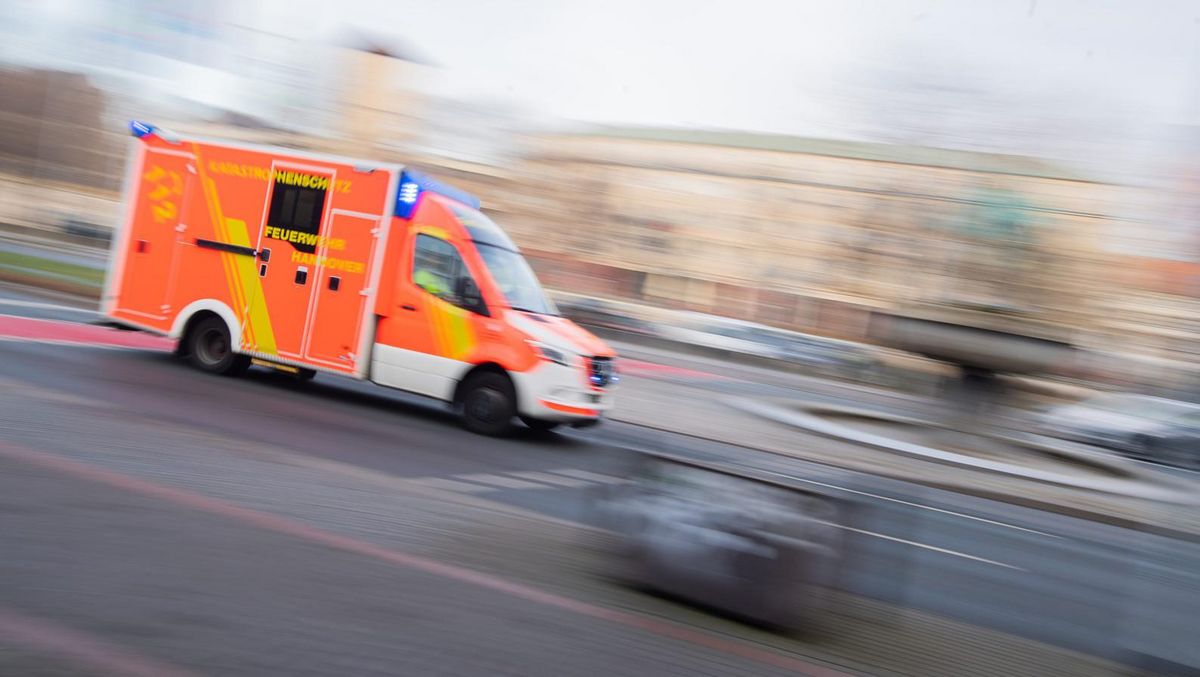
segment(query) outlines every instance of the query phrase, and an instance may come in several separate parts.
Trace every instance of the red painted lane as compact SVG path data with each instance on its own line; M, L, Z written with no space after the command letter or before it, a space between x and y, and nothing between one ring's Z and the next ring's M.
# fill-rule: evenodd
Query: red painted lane
M124 331L111 328L70 322L28 318L10 315L0 315L0 340L17 340L86 346L97 346L166 351L174 349L174 342L163 337L136 331ZM726 380L723 376L686 368L628 359L623 359L619 363L622 375L650 378L686 378L693 379Z
M12 610L0 607L0 636L10 641L20 643L50 655L69 661L84 671L80 674L108 674L135 677L192 677L194 673L161 663L99 639L90 635Z
M276 515L243 507L186 490L171 487L64 458L59 455L0 441L0 454L6 457L133 493L218 516L233 521L451 580L498 592L520 600L641 630L656 635L813 677L839 677L847 674L787 654L664 619L601 606L465 567L391 549L366 541L328 531Z
M0 339L19 340L54 343L156 350L170 350L174 348L174 342L163 337L136 331L126 331L105 327L69 322L38 319L7 315L0 315Z

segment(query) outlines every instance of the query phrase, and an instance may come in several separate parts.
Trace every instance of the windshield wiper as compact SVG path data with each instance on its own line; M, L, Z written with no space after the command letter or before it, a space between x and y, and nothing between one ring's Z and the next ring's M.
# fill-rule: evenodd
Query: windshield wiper
M510 306L511 309L515 311L541 315L558 316L554 313L543 311L535 310L527 308L516 306Z

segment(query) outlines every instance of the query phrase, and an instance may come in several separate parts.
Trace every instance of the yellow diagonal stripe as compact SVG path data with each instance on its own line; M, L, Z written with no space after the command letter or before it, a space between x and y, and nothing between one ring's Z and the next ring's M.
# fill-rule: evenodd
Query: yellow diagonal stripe
M277 350L264 293L262 288L261 279L258 275L256 258L230 254L233 260L235 273L240 280L243 291L248 294L248 318L244 318L242 322L248 321L259 352L275 354ZM225 218L228 242L241 246L250 247L251 243L245 222L239 219Z
M264 353L275 354L277 350L260 279L257 274L256 259L221 251L220 256L235 313L243 327L243 342L245 346ZM246 225L243 220L225 217L222 211L218 192L214 181L206 175L197 144L193 144L196 165L210 218L219 241L246 247L251 245Z

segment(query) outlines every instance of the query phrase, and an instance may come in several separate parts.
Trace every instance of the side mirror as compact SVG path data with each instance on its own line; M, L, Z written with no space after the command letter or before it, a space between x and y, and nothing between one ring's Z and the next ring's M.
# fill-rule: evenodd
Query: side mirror
M467 309L480 314L487 315L488 313L477 284L471 276L464 276L457 278L455 293L462 306Z

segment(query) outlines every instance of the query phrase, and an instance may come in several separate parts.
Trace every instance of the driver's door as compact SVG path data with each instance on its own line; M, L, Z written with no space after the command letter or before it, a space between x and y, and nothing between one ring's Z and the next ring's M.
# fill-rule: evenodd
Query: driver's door
M383 384L438 398L449 399L458 380L469 367L469 358L478 343L477 319L488 312L479 295L475 278L458 249L450 241L429 233L415 232L406 250L412 253L403 263L395 292L397 312L389 321L394 324L387 344L376 344L373 380Z

